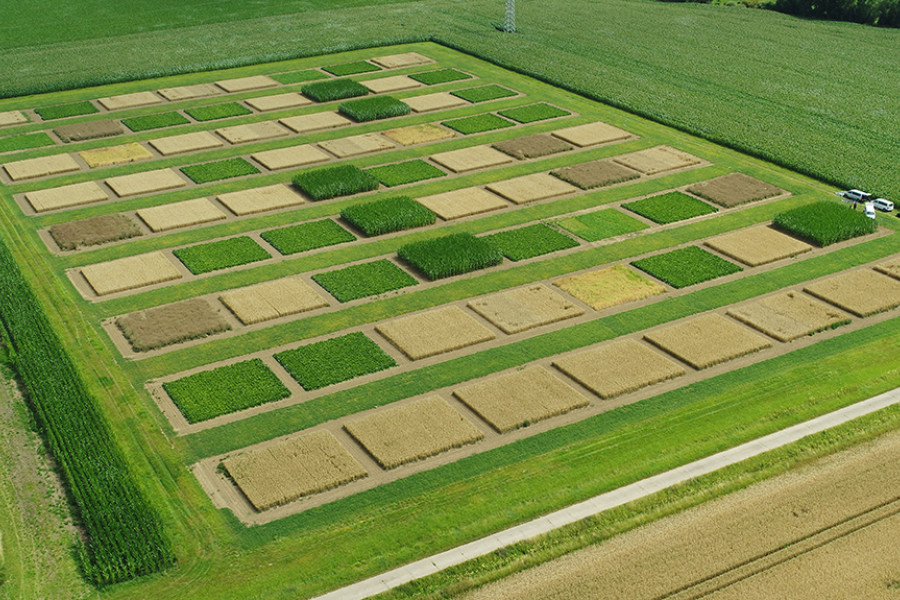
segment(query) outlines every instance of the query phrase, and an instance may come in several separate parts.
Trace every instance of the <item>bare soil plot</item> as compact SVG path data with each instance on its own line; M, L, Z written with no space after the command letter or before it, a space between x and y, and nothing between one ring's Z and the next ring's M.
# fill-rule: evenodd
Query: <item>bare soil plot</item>
M711 313L645 334L643 338L697 369L701 369L770 347L771 342L741 325L719 314Z
M512 334L581 315L586 311L541 283L494 294L468 301L469 307L506 333Z
M153 157L152 153L138 143L135 142L111 147L82 151L79 154L89 167L93 168L110 166L129 163L148 159Z
M122 258L82 267L80 271L97 295L105 295L136 288L181 278L181 273L168 257L161 252L157 251L151 253Z
M279 443L227 458L221 463L230 477L256 509L260 511L289 502L298 498L335 487L366 476L367 472L362 466L329 431L321 430L292 438Z
M542 157L572 149L571 144L549 134L535 134L527 136L506 140L493 144L493 147L520 160Z
M164 101L161 97L150 91L145 91L102 98L97 99L99 103L109 110L114 110L159 104Z
M135 222L128 216L120 214L111 214L57 224L49 228L48 232L61 250L75 250L82 247L102 244L124 239L140 236L142 232Z
M788 291L729 309L728 315L780 341L785 342L849 322L847 315L828 304L796 291Z
M855 315L863 317L894 308L900 304L900 281L888 275L868 269L860 269L842 273L824 280L807 285L803 290L813 295Z
M361 83L373 93L386 93L416 88L424 84L405 75L397 75L388 77L363 81Z
M758 266L800 254L811 250L812 246L774 229L766 225L759 225L711 238L705 244L725 255L750 266Z
M315 146L308 144L260 152L250 156L270 170L298 167L330 160L330 156Z
M500 195L518 205L571 193L577 192L578 188L558 178L546 173L536 173L486 185L487 189Z
M28 159L6 163L4 168L9 176L13 181L18 181L50 175L76 171L80 169L79 164L68 154L57 155Z
M890 259L875 266L875 270L891 276L897 279L900 279L900 256L895 256Z
M267 186L218 195L217 199L236 215L241 216L303 204L306 200L299 194L287 186L280 184Z
M248 99L245 100L246 104L259 111L263 112L297 107L307 105L312 103L312 101L298 93L287 93Z
M580 147L602 144L625 139L632 137L632 134L626 131L602 122L595 122L566 128L554 131L552 135Z
M28 123L28 120L22 112L18 111L6 111L4 112L0 112L0 127L24 123Z
M222 293L218 298L244 325L248 325L285 316L291 315L327 306L328 302L299 277L288 277L241 288Z
M218 86L230 93L248 91L273 87L277 87L279 84L276 80L264 75L259 75L214 82Z
M456 136L454 131L435 124L427 124L414 125L386 131L382 132L382 135L404 146L414 145L448 139Z
M212 133L205 131L201 131L150 140L148 143L164 156L215 148L223 146L225 142L215 137Z
M119 121L111 120L103 120L67 125L58 127L53 130L63 142L69 142L82 141L107 137L123 134L126 130Z
M169 101L178 101L211 96L221 94L222 90L213 84L199 84L169 88L159 89L158 93Z
M494 339L496 335L456 305L452 305L378 324L375 329L385 338L412 360L417 360L444 353Z
M157 232L225 219L226 215L208 200L204 198L190 200L137 210L138 217L153 231Z
M339 158L343 158L353 156L394 148L395 144L391 141L380 135L375 133L364 134L320 142L319 146L330 152Z
M408 52L399 54L387 55L370 59L370 61L386 69L393 69L433 63L434 61L426 56L415 52Z
M319 130L340 127L352 124L352 121L332 111L323 112L297 116L280 119L279 122L297 133L304 133Z
M501 197L481 188L472 187L419 198L416 200L446 221L503 208L510 206Z
M432 160L456 173L460 173L478 169L492 167L512 162L513 158L489 146L475 146L436 154L431 156Z
M596 310L603 310L610 307L642 299L666 292L665 287L637 273L622 264L556 280L553 284Z
M228 141L233 144L238 144L280 137L287 136L290 132L276 122L268 121L261 122L228 127L217 129L216 133Z
M230 325L224 319L207 301L201 298L194 298L173 303L125 315L116 319L116 324L136 352L147 351L185 341L204 337L231 329Z
M37 213L108 200L109 196L95 181L81 183L30 192L25 194L26 199Z
M686 167L701 163L700 159L685 152L666 146L658 146L656 147L615 157L615 161L648 175Z
M610 159L603 159L562 168L551 172L551 174L582 189L590 189L609 185L639 178L640 173L621 165L617 164Z
M447 92L440 92L414 97L404 99L404 101L413 111L420 113L453 108L469 104L466 100L458 97Z
M386 470L403 464L423 459L447 450L472 443L483 438L483 434L468 420L439 396L434 395L399 406L375 412L366 417L345 423L344 429L365 448L368 453Z
M172 169L159 169L156 170L109 178L105 181L119 197L123 197L156 192L185 186L187 182Z
M733 173L695 184L686 189L691 193L711 201L724 207L731 207L780 195L786 192L775 186L741 173Z
M554 366L602 398L607 399L657 383L683 375L685 368L635 340L623 339L592 349L576 353L554 361Z

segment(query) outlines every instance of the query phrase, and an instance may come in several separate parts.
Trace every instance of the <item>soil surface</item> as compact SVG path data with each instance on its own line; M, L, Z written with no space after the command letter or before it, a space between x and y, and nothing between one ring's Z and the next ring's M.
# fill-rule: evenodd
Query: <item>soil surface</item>
M499 150L521 160L541 157L560 152L571 150L572 146L561 139L549 134L536 134L503 141L494 144L493 147Z
M775 186L741 173L734 173L695 184L687 189L688 191L722 206L730 207L749 202L781 195L784 191Z
M114 241L140 236L144 233L131 218L123 214L111 214L58 224L51 227L49 233L61 250L75 250L81 247L102 244Z
M111 120L105 120L62 126L53 130L60 139L64 142L69 142L82 141L119 135L126 132L125 128L117 121Z
M206 300L195 298L130 314L119 318L116 322L135 351L150 350L178 342L207 336L231 328L222 317Z

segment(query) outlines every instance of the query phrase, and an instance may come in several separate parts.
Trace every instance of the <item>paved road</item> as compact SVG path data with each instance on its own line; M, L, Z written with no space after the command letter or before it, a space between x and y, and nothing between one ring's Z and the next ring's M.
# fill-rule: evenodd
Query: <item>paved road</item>
M353 584L318 597L312 600L361 600L478 557L486 555L499 549L546 533L550 531L660 491L675 485L791 443L806 437L900 402L900 388L841 409L657 475L600 495L533 520Z

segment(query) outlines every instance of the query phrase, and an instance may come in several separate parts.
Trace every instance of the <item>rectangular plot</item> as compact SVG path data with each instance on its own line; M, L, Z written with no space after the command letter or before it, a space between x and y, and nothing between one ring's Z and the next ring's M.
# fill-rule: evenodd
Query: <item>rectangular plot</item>
M201 131L150 140L148 143L164 156L209 149L223 146L224 142L213 135L209 132Z
M240 216L299 205L307 202L304 198L287 186L280 184L221 194L216 198L236 215Z
M415 97L405 98L404 101L413 111L418 113L449 109L461 106L468 105L467 101L447 92L442 92L438 93L430 94Z
M163 103L163 99L150 91L146 91L101 98L97 101L108 110L114 110L159 104Z
M128 216L121 214L110 214L62 223L51 226L48 231L61 250L74 250L84 247L103 244L110 242L139 236L143 234L135 222Z
M84 123L79 123L57 127L53 130L63 142L70 142L90 140L113 136L125 133L125 129L119 121L115 120L103 120Z
M500 195L518 205L571 193L577 192L578 188L558 178L545 173L537 173L493 183L486 185L487 189Z
M81 272L97 295L105 295L181 278L181 273L168 257L161 252L157 251L151 253L133 256L90 265L81 268Z
M373 296L411 286L419 283L411 275L387 259L381 259L370 262L358 264L317 274L312 276L313 280L325 289L341 302L346 302L366 297Z
M613 162L609 159L603 159L561 168L551 172L551 174L584 190L611 185L639 178L640 173Z
M626 131L602 122L595 122L566 128L554 131L552 135L580 147L584 147L612 142L626 139L632 137L632 134Z
M553 284L596 310L600 310L650 297L665 292L665 287L641 275L622 265L615 266L588 272L583 274L561 278L553 282Z
M533 328L582 315L585 311L559 294L554 292L545 285L538 284L490 295L469 301L468 306L504 332L510 334L518 333Z
M254 159L262 164L267 168L271 170L275 170L309 165L330 160L330 156L313 145L307 144L302 145L260 152L251 155Z
M204 198L191 200L137 210L138 217L153 231L157 232L225 219L226 215L208 200Z
M373 93L386 93L416 88L424 84L405 75L398 75L376 79L368 80L360 82Z
M6 163L4 168L11 179L17 181L80 170L79 164L68 154L57 155L28 159Z
M304 133L318 130L334 128L350 125L352 121L332 111L316 113L285 118L279 120L279 122L297 133Z
M694 318L687 321L645 334L644 339L697 369L702 369L771 347L771 342L739 324L718 314L713 313Z
M388 408L374 413L369 416L346 423L343 428L365 448L370 455L386 470L411 462L424 459L447 450L469 444L482 439L483 435L472 423L440 397L434 395L400 406Z
M718 236L707 240L705 244L725 255L750 266L758 266L800 254L811 250L813 246L773 229L766 225L760 225Z
M647 175L649 175L699 164L701 159L665 145L652 148L616 157L613 160Z
M510 206L502 198L482 188L472 187L419 198L416 200L446 221L491 211Z
M382 132L382 135L404 146L414 145L448 139L455 137L455 133L450 130L434 124L422 124L420 125L414 125Z
M27 118L21 111L6 111L4 112L0 112L0 127L25 123L29 122Z
M290 133L289 131L277 123L269 121L240 125L217 129L216 133L228 141L233 144L238 144L286 136Z
M491 167L513 162L513 158L489 146L476 146L432 155L431 159L455 172L460 173L483 168Z
M200 338L231 329L230 325L224 319L205 299L194 298L125 315L116 319L116 324L136 352L148 351L181 342Z
M307 105L312 103L312 101L298 93L287 93L253 98L245 100L246 104L261 112L279 110Z
M221 94L222 90L213 84L207 83L160 89L158 93L169 101L178 101L211 96Z
M252 76L219 81L215 82L217 86L230 93L240 92L279 86L279 83L270 77L263 75Z
M531 366L515 372L494 377L479 383L460 388L454 391L454 395L486 421L497 431L501 433L589 405L589 399L555 376L541 366Z
M780 341L784 342L850 322L846 314L825 303L798 292L790 291L728 309L728 315Z
M316 291L299 277L288 277L241 288L222 293L219 298L222 302L243 324L248 325L285 316L296 314L329 305Z
M546 156L553 154L572 150L572 146L560 139L547 134L536 134L527 136L505 140L494 144L495 148L520 160L535 158Z
M110 166L129 163L148 159L153 157L152 153L138 143L131 143L122 145L83 151L79 152L79 154L89 167L94 168Z
M433 59L416 52L409 52L399 54L387 55L370 59L370 61L386 69L394 69L433 63Z
M858 269L853 271L842 273L824 280L807 285L803 290L813 295L855 315L863 317L894 308L900 304L900 281L889 276L869 269Z
M314 390L376 372L395 366L396 362L373 341L360 331L305 345L295 349L275 354L275 358L305 390Z
M395 144L391 141L380 135L375 133L364 134L320 142L319 146L330 152L339 158L343 158L373 152L394 148Z
M402 318L377 325L376 330L410 359L417 360L448 352L493 339L495 335L475 319L456 306L449 306Z
M690 192L725 207L731 207L780 195L786 192L780 188L742 173L733 173L697 183L688 188Z
M876 271L892 276L896 279L900 279L900 256L895 256L879 264L874 267Z
M105 181L120 198L134 195L150 193L187 186L187 182L179 176L177 172L171 169L160 169L156 170L109 178Z
M25 193L26 199L37 213L108 200L109 196L95 181L86 182Z

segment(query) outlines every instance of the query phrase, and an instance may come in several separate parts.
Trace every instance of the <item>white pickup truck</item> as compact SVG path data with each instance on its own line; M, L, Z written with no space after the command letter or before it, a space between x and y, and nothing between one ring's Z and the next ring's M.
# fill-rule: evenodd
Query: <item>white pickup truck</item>
M853 189L837 193L846 201L853 202L855 206L858 203L862 203L865 205L870 205L884 212L890 212L894 210L894 203L883 198L875 198L872 194L856 189Z

